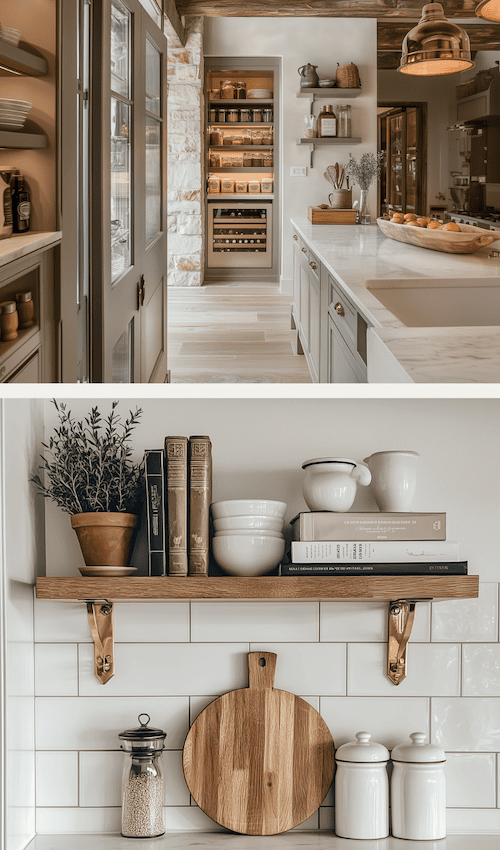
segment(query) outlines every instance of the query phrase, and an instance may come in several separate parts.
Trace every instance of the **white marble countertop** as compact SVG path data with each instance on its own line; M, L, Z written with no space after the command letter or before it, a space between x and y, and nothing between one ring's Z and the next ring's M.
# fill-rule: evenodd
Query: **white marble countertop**
M42 248L45 248L60 242L62 236L62 232L42 232L36 233L31 232L24 234L16 234L9 238L0 240L0 267Z
M413 328L407 327L384 306L364 285L363 280L413 280L433 278L456 278L473 279L500 277L500 260L487 257L492 247L483 248L473 254L461 255L447 254L401 243L386 238L375 224L370 226L354 226L312 225L308 219L293 219L292 225L318 258L344 287L348 296L372 326L372 332L376 333L414 382L467 383L500 382L500 328Z
M391 838L373 840L362 840L342 839L329 832L290 832L275 836L260 836L256 837L226 833L207 833L197 832L167 833L162 837L154 839L127 839L117 834L81 834L39 835L28 845L28 850L86 850L90 847L94 850L130 850L139 847L154 850L189 850L193 848L200 850L282 850L286 848L297 848L315 850L472 850L498 850L500 839L499 834L476 834L472 835L450 834L446 838L436 841L414 841Z

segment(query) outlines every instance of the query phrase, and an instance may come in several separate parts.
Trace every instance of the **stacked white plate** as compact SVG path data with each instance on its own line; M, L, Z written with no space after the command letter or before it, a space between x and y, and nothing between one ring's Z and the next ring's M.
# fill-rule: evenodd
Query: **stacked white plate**
M32 105L30 102L13 100L12 99L0 98L0 129L16 131L22 129L24 125Z
M212 543L214 557L219 566L228 574L240 576L258 576L272 571L282 560L285 548L285 541L283 532L286 503L272 500L228 500L214 503L211 505L214 529L214 535Z
M273 93L271 90L257 89L251 89L247 91L247 99L273 99Z
M19 44L20 36L20 31L16 29L3 26L0 25L0 38L16 46Z

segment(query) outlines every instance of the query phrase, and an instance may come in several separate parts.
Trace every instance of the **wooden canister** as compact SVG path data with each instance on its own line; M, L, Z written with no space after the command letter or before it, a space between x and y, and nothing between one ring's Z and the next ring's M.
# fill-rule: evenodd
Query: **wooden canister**
M16 293L15 297L17 304L17 308L19 325L19 329L26 329L33 326L34 322L34 303L30 291Z
M329 197L330 208L335 209L352 209L352 190L348 189L340 189L338 190L333 190Z
M10 341L16 339L18 335L18 315L15 301L5 301L0 304L0 337L1 341Z

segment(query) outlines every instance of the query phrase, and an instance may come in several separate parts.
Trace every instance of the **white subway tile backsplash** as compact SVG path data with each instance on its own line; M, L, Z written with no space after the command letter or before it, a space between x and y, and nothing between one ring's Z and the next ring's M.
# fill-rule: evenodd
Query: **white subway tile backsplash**
M500 696L500 644L465 644L462 649L463 654L462 691L463 696Z
M496 809L490 809L479 808L475 809L447 809L447 830L448 834L458 833L461 834L472 834L476 833L489 835L493 833L492 840L493 842L492 847L498 846L500 829L500 810ZM469 847L473 848L473 839L471 839Z
M138 725L138 715L147 712L151 718L151 724L167 732L166 745L167 749L182 749L188 729L188 697L175 697L165 698L151 697L81 698L65 697L61 698L39 697L35 700L36 730L36 748L44 750L118 750L120 742L117 736L120 732Z
M35 642L92 642L87 615L86 607L83 603L67 601L62 604L58 601L35 599L34 608L34 626Z
M276 688L292 692L299 695L307 694L312 695L318 694L333 695L345 694L346 683L345 644L298 644L252 643L250 647L251 651L267 651L277 653L275 684Z
M320 635L321 641L344 642L382 642L387 640L388 626L388 604L383 602L320 602ZM411 638L412 642L430 641L430 603L420 603L416 606Z
M152 644L116 644L115 649L115 675L105 686L105 696L180 695L205 694L211 691L222 692L247 686L247 662L248 644ZM103 695L103 687L94 675L93 646L79 645L80 695L85 696Z
M447 751L466 752L500 752L500 698L487 698L471 697L467 698L446 699L436 698L431 699L431 724L432 742L441 746Z
M164 822L167 832L228 832L210 818L199 808L194 806L174 807L169 807L164 810Z
M447 807L456 808L496 808L496 755L491 753L447 753L444 767L446 779L446 801Z
M333 831L335 824L335 808L331 805L320 808L319 815L319 826L320 830L329 831ZM348 845L349 848L353 842L350 840L346 839L346 850ZM384 845L381 845L380 850L389 850L384 842ZM373 850L379 850L376 842L369 842L375 845ZM361 842L354 841L354 848L357 843L361 844ZM349 844L347 845L348 840Z
M440 642L455 642L478 641L485 642L498 640L498 584L486 582L479 585L479 595L477 599L447 600L432 603L432 640Z
M396 687L386 676L387 662L387 644L349 644L348 649L348 687L347 691L350 696L363 695L390 695L397 698L407 696L460 695L460 649L459 645L437 644L416 644L410 642L407 652L407 677Z
M85 833L89 834L98 833L119 833L121 826L121 808L106 807L102 808L49 808L41 807L36 809L36 827L37 833L44 834Z
M312 602L191 602L191 641L196 642L227 642L246 641L313 642L318 640L319 604Z
M80 752L80 769L79 776L80 800L79 805L85 807L121 806L122 794L122 775L125 764L130 765L130 757L121 752L101 751ZM165 751L160 757L160 762L165 790L165 806L190 806L190 796L184 778L182 766L182 751Z
M35 644L35 695L40 696L76 696L78 691L77 644Z
M36 756L36 806L45 807L73 807L78 806L78 752L47 752L37 751Z
M114 604L115 642L149 643L158 642L184 642L189 640L189 602L139 602L125 603L118 602Z
M403 698L393 699L389 697L321 697L320 702L320 712L332 734L336 748L343 744L355 740L356 732L365 731L370 733L374 741L381 743L390 749L407 738L411 732L422 731L429 735L429 700L425 698Z

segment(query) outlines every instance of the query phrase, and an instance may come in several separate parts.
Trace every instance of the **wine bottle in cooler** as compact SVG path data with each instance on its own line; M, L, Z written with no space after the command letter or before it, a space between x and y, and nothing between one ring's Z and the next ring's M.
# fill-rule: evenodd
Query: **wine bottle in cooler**
M25 186L24 177L21 175L15 175L14 180L12 204L13 208L13 230L17 233L22 233L28 231L30 227L30 195Z

